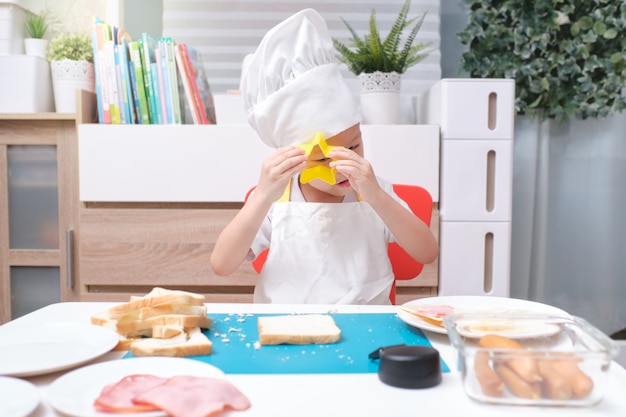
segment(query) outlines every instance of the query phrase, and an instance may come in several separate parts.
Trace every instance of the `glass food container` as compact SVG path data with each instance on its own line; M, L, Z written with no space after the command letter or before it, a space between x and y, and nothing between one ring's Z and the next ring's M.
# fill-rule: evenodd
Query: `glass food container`
M471 399L486 403L516 405L565 406L588 406L598 403L604 397L606 377L613 358L617 356L619 348L614 341L583 319L575 316L554 316L539 314L504 314L454 313L445 317L444 322L451 343L458 351L458 365L462 375L464 390Z

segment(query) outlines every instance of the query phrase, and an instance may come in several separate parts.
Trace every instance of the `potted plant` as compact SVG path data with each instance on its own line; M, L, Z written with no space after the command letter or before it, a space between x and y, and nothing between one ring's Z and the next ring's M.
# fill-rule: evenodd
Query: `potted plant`
M428 48L432 43L415 43L416 37L423 23L426 13L409 19L409 13L411 0L406 0L388 33L385 39L381 40L381 35L376 18L376 10L372 9L369 22L369 32L361 36L344 18L342 20L351 34L349 45L333 37L333 42L338 54L338 59L347 65L348 69L358 77L360 86L362 111L365 123L395 123L397 119L397 111L401 81L401 74L427 57L431 51ZM391 101L381 104L382 108L372 104L372 98L376 101L381 97L381 91L385 95L391 94ZM389 119L379 118L382 114L380 109L395 110ZM406 28L410 28L408 35L404 35Z
M461 68L474 78L513 78L516 83L516 114L521 115L530 115L540 120L556 119L562 122L574 116L583 119L590 117L603 117L615 112L619 112L626 107L626 96L622 95L626 80L626 43L623 36L626 31L626 8L622 0L578 0L565 2L560 0L537 0L530 4L524 0L510 0L506 2L491 0L465 0L470 12L466 28L458 34L461 43L470 47L461 57Z
M26 21L26 30L27 36L24 40L25 51L27 55L31 55L46 59L46 51L48 44L48 40L44 38L49 27L45 13L40 14L30 14Z
M50 62L56 108L56 112L75 112L76 90L81 89L94 92L94 75L93 48L91 38L88 34L62 34L54 37L50 42L47 53L47 57Z

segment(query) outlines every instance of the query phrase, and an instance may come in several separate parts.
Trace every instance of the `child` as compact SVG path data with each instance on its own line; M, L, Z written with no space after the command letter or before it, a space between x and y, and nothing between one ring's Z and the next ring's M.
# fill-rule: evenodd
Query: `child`
M429 228L409 211L408 207L394 192L390 183L376 176L369 162L364 159L359 110L334 61L335 51L324 20L315 10L307 9L295 14L269 31L248 63L242 79L242 94L250 123L265 143L277 150L263 162L258 185L241 210L219 236L211 257L211 265L217 275L228 275L234 272L244 260L252 260L268 247L269 253L255 289L254 301L269 303L366 304L390 304L389 297L394 278L387 252L387 242L396 240L417 262L430 263L438 256L438 245ZM319 178L304 178L304 172L320 173Z

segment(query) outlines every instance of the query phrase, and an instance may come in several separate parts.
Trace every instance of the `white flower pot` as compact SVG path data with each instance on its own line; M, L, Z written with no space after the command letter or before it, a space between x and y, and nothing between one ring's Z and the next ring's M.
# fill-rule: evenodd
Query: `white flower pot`
M60 113L76 113L76 91L81 89L86 91L95 92L94 79L94 67L93 63L86 61L76 61L66 59L58 61L51 61L51 70L56 111Z
M35 56L46 59L47 48L49 41L45 39L29 38L24 38L25 55Z
M361 73L358 77L360 88L360 94L361 110L364 124L397 124L399 117L399 105L400 99L401 77L397 72L385 73L378 71L372 73Z

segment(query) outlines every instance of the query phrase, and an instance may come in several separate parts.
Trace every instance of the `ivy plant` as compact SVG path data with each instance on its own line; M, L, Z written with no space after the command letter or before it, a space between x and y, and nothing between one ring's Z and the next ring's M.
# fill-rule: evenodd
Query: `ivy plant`
M406 0L394 22L385 40L381 40L380 30L376 18L376 10L372 9L369 22L369 32L362 36L342 17L342 20L352 35L348 45L333 37L333 42L338 54L338 59L347 65L349 70L356 75L363 73L372 73L376 71L404 73L407 69L425 59L431 51L427 49L432 43L414 43L425 17L425 13L409 19L408 17L411 0ZM410 27L410 31L402 43L404 31Z
M544 120L549 118L565 121L573 117L584 119L591 117L603 117L622 111L626 106L626 97L623 93L626 86L626 2L622 0L464 0L469 9L468 24L457 36L462 44L469 48L461 56L461 68L473 78L502 78L515 79L516 88L515 113L522 115L527 114Z

